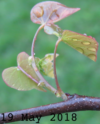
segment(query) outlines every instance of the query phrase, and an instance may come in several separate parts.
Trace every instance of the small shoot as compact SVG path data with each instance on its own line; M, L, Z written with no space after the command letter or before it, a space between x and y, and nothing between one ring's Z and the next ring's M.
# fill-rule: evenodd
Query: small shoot
M30 56L24 52L20 53L17 58L17 62L18 66L16 67L11 67L4 70L2 74L3 79L5 83L9 86L18 90L30 90L34 88L45 92L44 87L48 89L52 92L58 97L62 97L64 99L62 100L67 100L67 96L61 89L58 82L56 71L56 58L58 55L57 53L56 55L57 48L59 43L62 41L70 46L79 52L83 54L92 60L95 61L97 60L97 56L98 44L96 40L90 36L87 36L85 33L84 35L74 32L67 30L63 30L59 27L56 25L54 25L54 23L59 21L72 14L80 10L80 8L70 8L58 2L50 1L46 1L37 4L32 8L31 13L30 12L32 22L39 24L41 24L36 33L33 40L32 45L31 52L31 56ZM34 56L35 41L36 41L39 31L44 28L45 33L49 34L50 35L55 35L59 38L58 39L55 46L54 54L46 54L46 56L44 58L40 59ZM57 90L50 85L43 77L40 72L41 72L45 75L55 79Z
M35 61L34 52L34 48L36 39L39 32L47 23L51 24L63 19L64 18L78 11L79 10L81 9L79 8L71 8L67 7L64 5L60 3L52 1L45 1L47 2L42 2L37 4L32 8L31 13L30 12L32 22L39 24L41 24L41 25L38 29L34 37L31 50L31 55L33 59L33 63L32 66L35 70L35 67L37 71L35 71L38 76L45 84L46 85L48 85L48 83L43 77L39 71L36 65Z
M89 58L94 61L96 61L97 57L98 44L96 40L90 36L83 35L78 33L67 30L64 30L64 32L61 28L54 24L48 24L44 27L44 30L47 34L51 35L55 35L59 38L58 39L55 46L54 55L54 72L55 80L57 88L57 92L59 92L64 100L66 100L66 98L59 85L56 72L56 59L55 57L58 45L61 41L65 42L67 44L78 51L83 54Z

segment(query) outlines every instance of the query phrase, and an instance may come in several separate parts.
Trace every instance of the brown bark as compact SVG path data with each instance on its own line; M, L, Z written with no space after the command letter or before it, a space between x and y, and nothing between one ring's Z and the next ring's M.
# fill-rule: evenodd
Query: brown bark
M27 115L27 119L31 119L32 117L36 118L38 115L38 117L41 116L41 117L46 116L53 114L63 113L68 112L83 111L88 110L100 110L100 98L96 97L81 96L76 94L72 95L69 94L65 94L68 96L68 100L62 102L46 105L32 108L21 110L10 112L8 112L2 114L1 112L0 117L0 124L7 123L9 123L17 121L20 121L25 118L22 118L25 117L26 113ZM3 119L3 115L4 114L4 121L2 121ZM13 119L11 118L13 115ZM23 113L23 116L22 115Z

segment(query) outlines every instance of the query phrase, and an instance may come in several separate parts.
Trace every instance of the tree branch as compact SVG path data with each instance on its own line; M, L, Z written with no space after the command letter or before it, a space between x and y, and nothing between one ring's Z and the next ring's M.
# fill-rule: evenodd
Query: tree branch
M100 110L100 98L96 97L92 97L82 96L76 94L72 95L66 93L66 94L68 98L68 100L61 102L47 105L31 108L17 111L2 113L0 115L0 124L13 122L18 121L22 121L20 120L25 119L25 115L27 119L30 119L34 117L34 118L39 117L47 116L53 114L63 113L68 112L80 111L89 110ZM14 116L13 117L13 118L10 117ZM1 120L5 119L4 120L4 121ZM27 117L26 115L27 113Z

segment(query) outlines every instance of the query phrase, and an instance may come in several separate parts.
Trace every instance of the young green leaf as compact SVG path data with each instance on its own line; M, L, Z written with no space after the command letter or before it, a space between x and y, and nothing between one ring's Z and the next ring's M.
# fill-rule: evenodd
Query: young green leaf
M16 67L11 67L6 69L5 69L2 74L3 79L6 84L10 87L21 91L25 91L33 89L33 88L38 90L45 91L42 87L36 85L39 85L34 82L28 77L20 70Z
M24 91L34 89L32 88L46 92L45 91L41 86L37 86L39 85L34 81L35 79L38 83L40 80L35 73L34 69L30 66L32 65L29 65L28 59L29 55L24 52L22 52L18 55L17 59L18 67L11 67L4 70L2 74L3 79L6 84L11 87L15 89ZM22 68L25 73L21 72L23 71L19 69ZM29 77L26 75L25 74L26 72L29 76ZM33 78L34 80L31 79Z
M44 1L46 2L41 2L37 4L32 8L31 13L31 18L32 22L40 24L49 23L53 23L63 19L64 18L80 10L80 8L71 8L67 7L64 5L58 2L50 1Z
M97 57L98 44L96 40L90 36L83 35L72 31L66 30L64 30L62 34L62 41L64 42L76 50L83 54L89 58L94 61L96 61Z
M35 61L38 68L43 74L52 78L54 78L53 65L52 61L53 59L54 54L50 53L52 54L46 54L44 58L40 59L39 58L35 58ZM59 54L56 54L56 58L58 55Z

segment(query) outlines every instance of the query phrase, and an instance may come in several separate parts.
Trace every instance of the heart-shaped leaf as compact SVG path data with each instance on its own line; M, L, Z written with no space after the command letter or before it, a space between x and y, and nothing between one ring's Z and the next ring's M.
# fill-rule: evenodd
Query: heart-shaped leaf
M90 36L83 35L72 31L66 30L64 32L63 30L62 37L62 41L69 45L70 46L75 49L89 58L94 61L96 61L97 57L98 44L96 40Z
M19 66L29 75L37 81L39 82L40 80L35 73L34 69L30 66L32 65L29 65L28 60L29 55L24 52L22 52L18 55L17 59L18 67L11 67L4 70L2 74L3 79L6 84L11 87L18 90L24 91L34 89L32 88L40 90L45 92L45 90L35 82L30 78L23 73L19 68Z
M52 54L46 54L44 58L40 59L39 58L35 58L35 62L36 62L38 68L43 74L52 78L54 78L53 65L52 61L53 61L54 54L50 53ZM58 55L59 54L56 54L56 58Z
M20 70L16 67L11 67L6 69L5 69L2 74L3 79L4 81L8 86L21 91L25 91L33 89L33 88L36 89L46 92L45 91L42 87L36 85L39 85L34 82L28 77Z
M42 2L37 4L32 8L31 13L31 18L32 22L40 24L49 23L53 23L58 21L78 11L79 10L81 9L79 8L71 8L67 7L64 5L58 2L50 1L44 1L46 2Z

